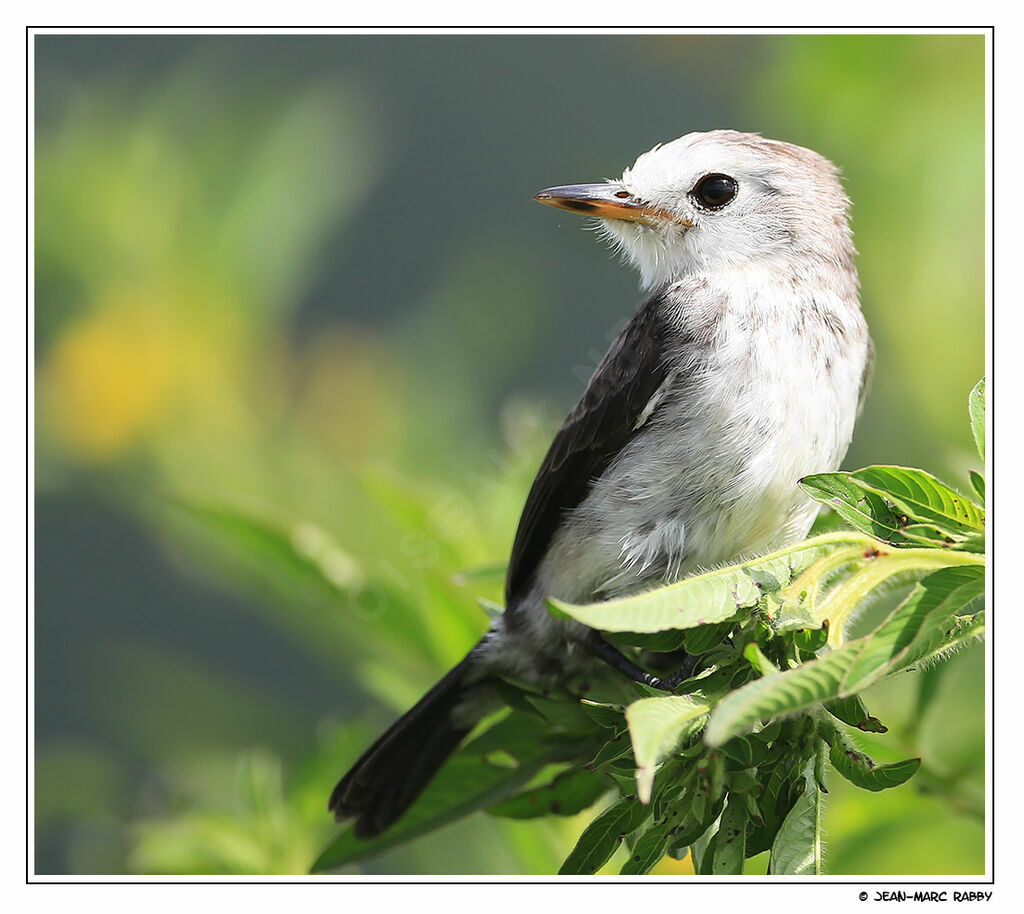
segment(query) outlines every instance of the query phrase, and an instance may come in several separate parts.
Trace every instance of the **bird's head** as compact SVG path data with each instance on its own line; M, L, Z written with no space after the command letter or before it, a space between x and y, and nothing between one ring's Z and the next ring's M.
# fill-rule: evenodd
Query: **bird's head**
M847 217L849 202L839 182L835 166L817 153L799 146L729 130L689 134L642 154L620 179L599 184L552 187L535 195L538 202L597 218L602 232L639 269L644 287L658 287L691 273L754 264L773 265L787 271L838 270L854 277L852 240Z

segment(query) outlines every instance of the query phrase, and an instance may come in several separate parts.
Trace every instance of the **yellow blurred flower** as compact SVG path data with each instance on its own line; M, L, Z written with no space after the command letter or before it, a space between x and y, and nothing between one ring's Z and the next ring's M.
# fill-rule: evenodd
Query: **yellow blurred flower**
M102 307L67 325L45 360L40 376L41 423L70 451L83 460L104 461L118 455L139 441L165 410L173 384L175 339L161 308L114 306Z

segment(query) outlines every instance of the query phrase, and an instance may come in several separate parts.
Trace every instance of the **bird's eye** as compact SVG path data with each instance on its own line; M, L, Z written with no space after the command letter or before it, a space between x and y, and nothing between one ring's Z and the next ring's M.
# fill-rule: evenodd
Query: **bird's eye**
M738 187L735 179L723 174L712 174L701 178L690 193L702 206L711 209L720 209L730 202L736 195Z

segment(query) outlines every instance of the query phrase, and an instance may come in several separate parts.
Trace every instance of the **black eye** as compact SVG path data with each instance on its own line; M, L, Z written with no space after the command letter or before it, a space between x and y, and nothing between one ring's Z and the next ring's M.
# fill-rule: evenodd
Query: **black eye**
M710 209L718 209L726 205L735 197L738 187L736 181L727 175L719 174L712 174L701 178L690 193L703 206Z

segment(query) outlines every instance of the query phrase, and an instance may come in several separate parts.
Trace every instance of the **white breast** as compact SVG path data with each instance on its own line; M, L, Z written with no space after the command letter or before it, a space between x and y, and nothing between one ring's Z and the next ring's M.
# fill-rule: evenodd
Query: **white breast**
M832 298L827 291L795 288L789 277L740 274L725 280L695 276L673 289L674 317L681 334L674 373L645 417L640 432L606 472L555 539L538 575L540 589L568 600L601 599L675 579L690 572L767 551L805 537L818 508L796 485L800 476L837 469L850 443L868 351L867 331L857 305Z

